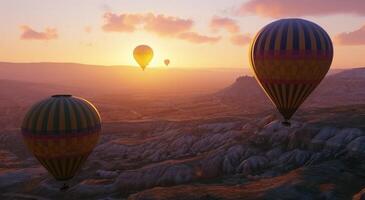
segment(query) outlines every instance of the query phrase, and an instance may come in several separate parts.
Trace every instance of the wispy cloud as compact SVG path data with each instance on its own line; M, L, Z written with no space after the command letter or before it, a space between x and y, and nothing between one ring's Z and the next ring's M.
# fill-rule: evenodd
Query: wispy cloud
M220 17L214 16L211 21L210 23L210 27L214 32L218 31L222 29L224 29L230 33L238 33L240 30L240 28L236 21L230 18L222 17Z
M133 32L140 27L147 31L155 33L162 36L170 36L178 34L183 32L190 31L193 26L193 21L190 19L184 19L177 17L161 15L156 15L151 13L145 14L116 14L109 12L104 14L105 23L102 27L104 31L109 32Z
M176 17L170 16L160 15L156 15L150 13L150 14L146 15L144 19L145 24L144 26L144 30L156 33L162 36L170 36L174 35L188 31L190 31L193 26L193 21L190 19L184 19Z
M249 44L251 40L251 38L249 34L239 34L235 35L232 35L230 39L231 43L235 45L242 46Z
M222 37L216 37L204 35L193 31L194 21L190 19L186 19L178 17L172 16L168 16L161 14L156 15L152 13L142 14L117 14L108 12L104 14L104 18L105 22L102 28L105 32L133 32L140 29L156 34L162 37L170 37L179 39L187 41L198 44L209 43L215 43L219 41Z
M20 27L21 31L20 39L25 40L49 40L56 39L58 38L58 34L56 29L54 28L46 28L43 32L41 31L36 31L30 27L26 25L24 25Z
M244 14L251 13L262 16L275 18L282 17L314 16L319 16L337 14L353 14L358 15L365 16L365 0L344 0L340 1L316 0L302 0L298 1L290 0L250 0L247 2L243 3L239 10L239 14Z
M229 38L230 42L234 45L241 46L247 45L250 41L251 39L249 35L250 34L245 34L241 33L240 28L237 21L233 19L226 17L221 17L215 16L211 19L210 24L210 28L215 32L216 32L222 29L227 31L230 35Z
M107 32L134 32L137 28L137 26L143 23L144 16L143 15L135 14L117 14L109 12L106 12L103 17L105 22L103 26L102 27L103 30Z
M363 25L360 29L350 32L345 32L335 36L334 41L336 44L343 45L365 45L365 25Z
M199 44L206 43L210 43L212 44L217 42L221 40L221 37L213 37L199 34L195 32L187 32L183 33L178 36L180 39L190 41L190 42Z

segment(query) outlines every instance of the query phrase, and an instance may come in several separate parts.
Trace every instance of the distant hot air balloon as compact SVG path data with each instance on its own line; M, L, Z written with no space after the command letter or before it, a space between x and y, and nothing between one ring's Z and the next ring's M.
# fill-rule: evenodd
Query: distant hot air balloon
M318 25L312 22L301 19L282 19L271 23L259 31L252 44L250 57L251 65L257 80L268 96L275 105L285 119L283 125L291 125L288 121L300 106L322 80L328 71L332 62L333 56L333 47L332 42L328 34Z
M167 67L170 63L170 60L169 59L165 59L164 62L164 63Z
M91 103L84 99L67 95L54 95L35 104L27 113L23 121L21 129L24 140L30 151L55 179L61 181L66 181L74 177L96 145L98 141L101 129L101 121L99 113ZM64 185L62 189L67 189L68 185Z
M149 64L153 57L153 52L152 48L146 45L139 45L141 46L137 46L134 50L133 55L136 61L140 66L144 71L146 67Z

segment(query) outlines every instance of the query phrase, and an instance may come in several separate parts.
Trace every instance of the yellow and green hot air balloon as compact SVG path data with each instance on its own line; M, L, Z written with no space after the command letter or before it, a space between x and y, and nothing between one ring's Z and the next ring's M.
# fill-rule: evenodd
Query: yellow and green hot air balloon
M101 121L100 116L96 108L87 100L69 95L54 95L35 104L27 113L23 121L21 129L24 140L30 151L55 179L61 181L66 181L74 177L96 145L98 141L101 130Z
M136 61L140 66L143 69L141 70L145 70L145 69L148 65L152 59L154 54L152 48L146 45L140 45L135 48L133 52L133 55Z
M300 106L322 80L325 76L329 69L333 59L333 47L331 39L324 29L312 22L301 19L281 19L270 24L261 29L252 43L250 55L251 66L255 74L257 80L268 96L275 105L285 119L284 125L291 125L288 121Z

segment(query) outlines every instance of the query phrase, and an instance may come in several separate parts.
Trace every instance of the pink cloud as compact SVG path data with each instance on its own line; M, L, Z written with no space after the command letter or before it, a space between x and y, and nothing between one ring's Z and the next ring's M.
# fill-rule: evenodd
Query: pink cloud
M190 42L199 44L206 43L210 43L212 44L217 42L220 41L221 37L214 37L202 35L194 32L184 32L186 33L181 33L178 37L183 40L189 41Z
M155 33L161 36L173 36L183 32L189 31L193 25L193 21L189 19L182 19L177 17L161 15L156 15L151 13L147 14L120 14L120 15L109 12L104 14L104 18L105 22L103 26L103 30L107 32L133 32L140 27L142 27L147 31Z
M176 17L161 15L148 14L145 18L145 24L144 29L147 31L153 32L161 36L170 36L177 35L177 34L191 30L191 29L193 25L193 21L189 19L183 19Z
M213 31L217 31L221 29L224 29L229 32L233 34L234 33L238 33L240 30L240 28L235 20L228 18L219 17L215 16L216 17L213 17L210 23L210 27Z
M235 45L242 46L249 44L251 40L251 37L247 34L238 34L236 35L232 35L230 39L231 43Z
M104 17L105 23L102 27L103 30L107 32L134 32L137 28L137 26L143 23L143 19L144 17L143 15L135 14L120 14L120 15L109 12L108 12L104 14Z
M334 38L334 42L337 44L344 45L365 45L365 25L360 28L360 29L350 32L341 33Z
M345 13L358 15L365 16L365 0L348 0L338 1L334 2L325 0L303 0L299 1L289 0L250 0L242 5L239 11L240 14L253 13L261 16L277 18L282 17L315 16L337 14L341 14Z
M44 32L40 32L36 31L30 27L26 25L24 25L20 27L22 31L20 38L23 40L49 40L56 39L58 38L58 34L56 29L54 28L46 28Z
M140 29L156 34L163 37L170 37L179 39L199 44L204 43L214 43L219 41L222 37L213 37L200 34L192 31L194 23L191 19L185 19L177 17L171 16L162 15L162 14L157 15L152 13L144 14L120 14L120 15L109 12L104 14L105 23L102 27L104 31L109 32L133 32Z

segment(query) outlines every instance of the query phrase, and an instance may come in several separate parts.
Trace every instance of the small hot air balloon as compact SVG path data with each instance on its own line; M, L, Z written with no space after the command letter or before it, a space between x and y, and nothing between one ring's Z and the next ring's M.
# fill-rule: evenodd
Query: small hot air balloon
M66 181L74 177L96 145L98 141L101 130L101 121L100 116L96 108L87 100L69 95L54 95L35 104L27 113L23 121L21 129L24 140L28 148L37 159L48 171L56 180L62 181ZM61 189L66 189L69 187L65 184Z
M144 71L147 65L148 67L148 65L152 59L154 54L152 48L146 45L139 45L141 46L137 46L134 50L133 55L136 61L140 66Z
M283 125L291 125L288 121L300 106L326 75L331 65L333 58L333 47L331 39L324 29L312 22L301 19L281 19L270 24L261 29L254 39L251 48L250 62L256 78L267 95L276 106L284 118Z
M164 62L164 63L167 67L170 63L170 60L169 59L165 59Z

